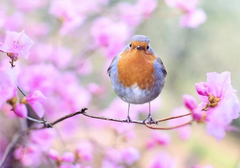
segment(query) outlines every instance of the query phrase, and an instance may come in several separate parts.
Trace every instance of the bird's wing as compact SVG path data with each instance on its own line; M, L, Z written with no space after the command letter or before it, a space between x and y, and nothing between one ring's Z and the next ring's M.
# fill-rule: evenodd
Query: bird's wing
M161 59L160 58L159 56L157 59L157 62L161 65L162 69L162 71L165 77L167 76L167 72L165 67Z
M107 73L110 77L110 74L113 62L118 58L118 55L116 55L113 59L108 69L107 68Z

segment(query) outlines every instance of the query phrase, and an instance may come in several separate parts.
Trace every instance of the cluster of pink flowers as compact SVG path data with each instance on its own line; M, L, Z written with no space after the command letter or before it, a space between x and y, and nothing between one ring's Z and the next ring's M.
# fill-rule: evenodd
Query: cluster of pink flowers
M198 9L197 6L199 4L199 0L165 0L165 3L170 7L178 8L184 12L184 15L181 17L180 22L180 26L184 27L195 28L197 27L206 21L206 17L207 18L205 13L202 9Z
M26 137L27 141L25 145L17 146L13 153L13 157L20 162L23 166L28 167L36 167L40 165L42 161L43 160L38 158L41 158L43 153L46 153L53 144L55 137L56 139L56 134L55 130L51 129L45 129L43 130L36 130Z
M236 94L237 91L231 86L230 72L224 72L220 74L214 72L210 72L212 73L207 73L207 82L196 83L196 90L198 94L198 98L202 101L198 106L193 96L186 95L183 97L185 105L188 109L192 111L193 118L198 122L207 122L207 132L215 137L219 140L225 136L225 131L233 129L230 125L233 119L239 118L240 105L239 107L239 101Z

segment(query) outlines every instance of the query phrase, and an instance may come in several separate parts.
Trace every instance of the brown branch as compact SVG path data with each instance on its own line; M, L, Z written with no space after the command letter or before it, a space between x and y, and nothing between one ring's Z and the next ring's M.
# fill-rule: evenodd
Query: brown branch
M11 141L8 145L0 162L0 167L3 167L4 163L5 163L6 159L10 153L12 149L20 137L21 133L21 131L20 131L16 133L15 133Z
M81 111L80 111L73 113L70 114L58 119L55 121L49 124L52 126L68 118L70 118L76 115L80 114L84 114L86 110L89 110L86 108L82 108Z
M64 120L80 114L85 116L91 118L102 120L117 122L124 123L130 123L146 125L143 121L137 120L126 121L128 120L126 119L120 119L110 118L102 116L97 116L86 113L87 108L82 108L81 111L78 111L74 113L64 116L58 119L57 120L50 123L46 121L44 122L44 126L39 128L31 128L31 130L39 129L50 128L54 125ZM184 115L169 117L165 118L156 120L157 123L161 122L178 118L184 117L192 114L190 113ZM150 124L154 124L153 122ZM165 128L168 129L170 128ZM174 129L173 127L172 129Z
M127 119L120 119L110 118L102 116L97 116L86 113L82 113L83 116L84 114L84 116L96 119L104 120L117 122L126 123L131 123L140 124L144 124L143 121L136 120L132 120L128 122Z

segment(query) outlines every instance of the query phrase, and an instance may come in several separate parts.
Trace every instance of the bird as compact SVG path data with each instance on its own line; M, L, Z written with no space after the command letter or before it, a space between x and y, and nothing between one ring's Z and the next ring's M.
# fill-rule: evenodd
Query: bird
M143 35L134 35L131 39L129 44L125 46L121 52L114 57L108 69L107 68L107 73L111 80L112 87L116 94L124 101L128 103L128 110L126 122L132 122L129 114L130 108L130 104L140 104L149 103L149 113L147 117L143 121L144 125L147 120L149 124L153 123L157 124L155 120L151 117L151 107L150 102L159 96L165 83L165 77L167 76L167 72L162 60L158 57L150 46L150 41L148 37Z

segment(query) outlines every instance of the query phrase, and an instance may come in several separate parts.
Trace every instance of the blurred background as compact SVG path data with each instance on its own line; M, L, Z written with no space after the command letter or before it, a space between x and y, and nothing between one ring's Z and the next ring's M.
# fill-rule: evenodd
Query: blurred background
M25 32L34 42L28 59L20 58L16 63L16 68L18 75L18 82L25 92L29 93L39 89L49 99L43 103L46 121L53 121L60 117L79 110L83 107L87 107L90 114L123 119L127 116L127 104L118 98L112 89L110 80L106 72L112 59L124 46L128 44L131 37L136 34L142 34L149 37L151 46L155 52L162 60L168 72L164 89L159 97L151 103L155 118L171 117L173 110L183 107L182 94L190 94L197 98L195 83L206 81L206 73L230 71L233 88L240 91L239 64L240 38L240 0L214 0L210 1L204 0L197 1L194 8L204 10L207 19L194 26L180 23L182 19L189 11L174 5L169 5L171 1L153 0L133 0L129 1L111 0L74 0L70 1L30 0L0 0L0 41L4 42L7 31ZM225 138L219 141L207 134L205 124L194 124L187 128L184 137L177 130L167 131L161 131L151 130L141 125L137 125L94 120L80 115L57 124L50 134L48 129L44 135L40 134L43 142L39 142L37 133L30 133L18 142L8 160L8 164L18 167L57 167L55 161L48 158L47 154L50 148L56 150L61 154L67 151L75 152L77 148L82 158L78 163L83 167L118 167L139 168L152 167L159 160L165 167L188 168L197 168L211 166L215 168L240 168L240 134L239 130L227 133ZM14 134L20 128L27 126L25 120L17 118L8 105L4 105L1 109L0 118L0 157ZM133 119L143 120L148 115L148 106L146 105L131 106L130 114ZM34 156L29 151L27 157L23 159L24 153L19 158L15 151L21 147L26 148L33 145L35 149L45 146L41 153L35 152ZM0 53L0 70L10 67L6 54ZM240 128L240 118L232 122L235 127ZM79 151L89 151L87 157ZM40 161L34 163L29 161L35 159ZM187 109L180 109L187 114ZM123 157L131 158L129 162ZM166 163L159 158L165 158ZM38 155L45 156L39 159ZM167 122L162 126L168 126ZM49 138L48 143L44 141Z

